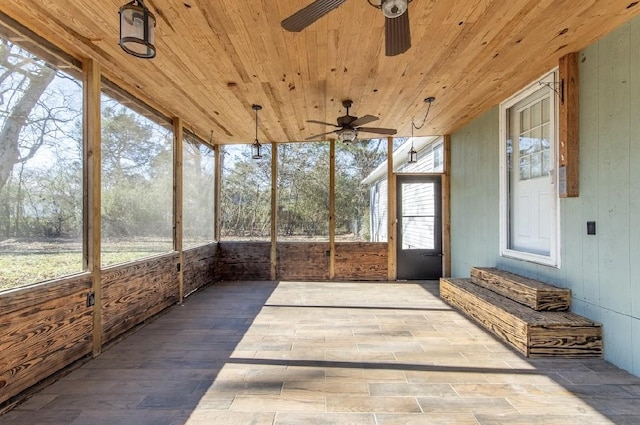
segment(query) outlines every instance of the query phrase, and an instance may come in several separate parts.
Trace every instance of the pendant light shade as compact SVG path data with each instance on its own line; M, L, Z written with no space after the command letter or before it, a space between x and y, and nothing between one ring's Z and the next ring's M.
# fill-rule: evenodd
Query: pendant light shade
M122 6L119 11L120 17L120 45L124 51L136 57L149 59L156 56L156 49L154 43L155 38L154 34L156 23L155 17L147 8L141 0L134 0L129 3Z

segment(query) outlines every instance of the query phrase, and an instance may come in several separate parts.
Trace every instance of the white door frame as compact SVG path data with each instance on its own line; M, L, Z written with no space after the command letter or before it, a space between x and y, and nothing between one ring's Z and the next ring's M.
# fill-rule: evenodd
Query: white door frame
M499 144L500 166L500 256L517 259L560 268L560 205L558 193L557 174L557 154L559 134L558 129L558 97L551 88L558 88L558 72L557 67L527 87L500 104L499 111ZM551 243L549 256L542 255L519 251L509 248L509 212L507 156L506 148L508 133L508 122L507 117L508 109L526 97L543 88L543 83L550 89L550 117L551 131L555 138L551 152L553 168L551 172L554 188L553 203L555 207L551 225ZM517 166L512 163L512 167Z

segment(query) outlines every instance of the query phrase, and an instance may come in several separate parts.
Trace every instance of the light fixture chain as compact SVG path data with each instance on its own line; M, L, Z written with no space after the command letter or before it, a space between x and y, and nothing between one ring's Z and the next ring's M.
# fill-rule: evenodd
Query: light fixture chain
M425 102L429 104L429 105L426 112L421 124L418 126L416 126L413 119L412 120L412 138L413 136L413 129L419 130L422 129L426 122L432 104L435 99L436 98L430 97L425 99Z

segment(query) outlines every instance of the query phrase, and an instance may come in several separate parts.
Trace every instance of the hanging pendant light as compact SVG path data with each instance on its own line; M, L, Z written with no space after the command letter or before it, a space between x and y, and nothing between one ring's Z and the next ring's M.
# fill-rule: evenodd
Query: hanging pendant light
M428 97L424 99L424 102L428 104L428 108L420 126L416 126L412 118L411 127L411 139L412 143L410 151L408 151L408 164L416 163L418 160L418 153L415 149L413 144L414 142L414 132L413 134L414 129L418 129L418 130L422 128L426 122L432 104L435 100L435 97Z
M258 111L263 108L259 105L255 104L251 106L255 113L255 138L254 142L251 147L252 159L262 159L262 154L261 150L262 146L258 140Z
M120 39L119 44L125 52L137 57L149 59L156 56L156 49L154 43L155 38L154 34L156 23L155 17L144 4L142 0L134 0L129 3L124 5L119 9L120 19Z
M412 138L412 143L410 151L408 153L408 161L406 161L410 164L415 163L417 163L418 158L418 154L413 145L413 135Z

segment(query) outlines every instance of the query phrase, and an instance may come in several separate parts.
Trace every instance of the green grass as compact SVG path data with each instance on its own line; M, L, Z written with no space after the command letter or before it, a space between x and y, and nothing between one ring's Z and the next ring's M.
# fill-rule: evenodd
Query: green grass
M83 268L83 259L81 243L74 241L40 241L6 240L0 242L0 291L42 282L82 272ZM171 251L171 242L164 240L143 240L141 241L122 241L105 243L102 248L101 266L106 266L134 261L143 258Z
M82 272L82 253L75 252L47 253L8 253L0 252L0 290L4 290L44 281L63 276Z
M169 252L169 250L138 250L134 251L103 252L101 259L102 265L103 267L118 264L124 263L159 254Z

